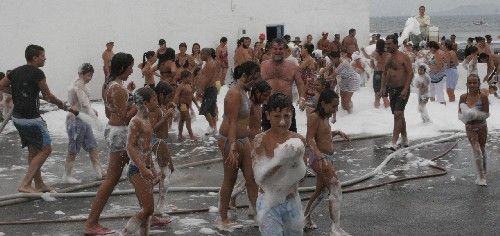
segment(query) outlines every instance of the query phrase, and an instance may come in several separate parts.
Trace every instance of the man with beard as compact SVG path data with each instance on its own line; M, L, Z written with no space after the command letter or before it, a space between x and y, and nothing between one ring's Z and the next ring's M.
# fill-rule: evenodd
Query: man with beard
M414 74L412 68L412 64L408 56L398 50L398 41L396 35L389 35L386 39L386 44L387 50L392 56L387 60L382 78L382 85L380 91L380 97L386 92L386 87L389 95L391 110L394 116L394 125L392 137L392 141L386 146L392 150L396 150L397 146L396 143L400 134L402 139L401 144L404 148L408 146L408 142L405 118L404 115L404 110L407 103L411 84Z
M303 109L305 102L305 88L299 71L299 67L293 63L285 60L286 46L286 42L282 39L276 38L271 44L271 48L272 58L261 63L261 73L262 79L268 82L272 89L272 94L278 93L282 93L292 100L292 86L295 81L300 98L299 101L299 107ZM263 112L262 117L262 126L264 132L270 128L269 121ZM293 116L291 125L289 129L291 131L297 132L294 107L292 105L292 110ZM263 109L266 110L265 103Z
M251 39L248 37L243 37L243 41L240 46L236 49L234 60L235 60L235 64L234 65L235 67L247 61L252 61L253 57L251 49L249 48L251 43Z

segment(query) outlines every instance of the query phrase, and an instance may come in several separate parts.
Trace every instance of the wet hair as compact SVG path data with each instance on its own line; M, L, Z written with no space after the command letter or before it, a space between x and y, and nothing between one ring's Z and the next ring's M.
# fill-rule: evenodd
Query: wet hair
M216 50L212 48L210 48L210 56L214 59L216 59Z
M426 72L427 68L425 65L421 65L417 68L419 69L423 69L424 73Z
M260 67L256 62L250 61L246 61L240 65L236 66L233 73L233 77L235 81L239 80L244 74L248 76L255 74L260 72Z
M181 72L180 76L181 80L183 80L190 77L192 74L190 71L186 70L185 70Z
M478 48L475 46L471 46L469 49L471 54L476 53L478 52Z
M314 111L316 113L323 119L324 119L330 116L332 114L330 113L326 113L323 108L321 104L322 102L327 104L332 103L334 99L339 99L339 97L337 93L330 89L327 89L322 91L318 99L318 101L316 107Z
M119 52L112 57L110 69L110 75L106 79L105 84L107 85L108 84L114 79L118 76L123 74L126 70L127 68L133 64L134 60L133 56L132 55L127 53Z
M394 44L398 45L398 36L395 34L391 34L386 37L386 41L390 39Z
M238 47L242 45L244 40L244 37L241 37L241 38L237 40L237 45Z
M453 43L450 39L446 39L448 40L445 40L445 47L449 50L453 50Z
M333 51L329 53L328 56L332 58L340 58L340 56L341 56L339 51Z
M478 43L486 41L485 40L485 38L480 36L478 37L476 37L477 44Z
M88 73L94 73L94 69L92 65L89 63L83 63L78 69L78 74L84 75Z
M478 84L481 84L480 78L477 74L471 73L473 74L468 75L466 81L473 77L476 79L477 79ZM466 87L467 94L466 92L466 97L468 97L469 92L469 88L467 84Z
M220 42L221 43L227 43L227 41L228 41L226 37L221 37Z
M352 28L349 30L349 34L356 32L357 31L353 28Z
M489 35L485 35L485 39L490 40L492 39L492 36L488 34Z
M480 53L478 56L478 63L487 63L489 59L489 55L486 53Z
M148 51L144 53L143 56L143 60L142 65L144 66L146 62L146 60L154 56L155 54L155 52L153 51Z
M255 97L257 94L257 92L261 94L262 94L268 91L271 91L272 89L268 82L264 80L258 80L260 81L256 82L252 89L250 95L252 96L250 97Z
M160 39L159 41L159 45L161 45L166 44L166 43L165 39Z
M446 40L446 38L447 37L443 36L441 38L442 41Z
M440 49L440 47L438 43L434 41L429 41L427 45L428 47L433 49L438 50Z
M468 42L473 43L474 42L474 38L470 37L467 39Z
M135 104L139 106L140 105L144 105L145 102L150 102L152 97L155 95L155 91L152 89L148 87L144 87L137 89L134 93L133 98Z
M287 45L286 41L284 39L280 38L276 38L272 40L271 45L272 46L274 44L283 45Z
M289 35L285 35L284 37L283 35L283 39L287 41L288 42L290 42L291 38L291 36Z
M36 45L30 44L32 45L28 45L25 50L25 58L27 62L31 62L35 56L36 57L39 56L45 51L43 47Z
M173 92L173 88L166 82L162 81L159 81L155 87L154 90L157 96L159 96L161 94L165 96L165 97L169 95L169 94Z
M303 46L306 50L308 53L308 54L312 55L312 54L314 50L314 46L311 44L307 44Z
M171 60L175 60L175 50L169 47L169 48L166 49L165 53L161 54L158 55L158 65L162 65L165 61Z
M272 95L271 95L267 102L266 111L268 112L285 109L286 108L292 108L293 106L291 99L289 97L282 93L276 93Z
M255 47L261 43L258 41L254 43L254 47Z
M179 44L179 48L183 47L187 48L187 44L184 42L183 42Z
M4 72L0 72L0 80L4 78L5 77L5 73Z
M193 48L196 46L199 46L197 47L201 49L201 47L199 43L194 43L192 46L192 54L194 54L194 52Z
M381 53L385 52L385 41L381 39L379 39L378 41L377 39L376 45L376 49L375 51L379 53Z

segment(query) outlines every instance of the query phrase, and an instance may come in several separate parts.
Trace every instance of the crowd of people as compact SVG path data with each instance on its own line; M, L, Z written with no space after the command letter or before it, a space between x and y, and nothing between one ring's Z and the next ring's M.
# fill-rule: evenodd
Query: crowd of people
M132 54L113 52L114 42L108 42L102 55L105 81L102 87L102 97L108 122L103 132L110 151L107 171L102 170L98 156L97 143L94 133L98 112L92 108L87 84L91 81L95 71L92 65L85 63L78 69L76 78L69 88L66 103L52 94L42 70L45 62L45 51L42 46L30 45L25 50L26 64L0 76L0 86L5 117L12 111L12 121L19 133L23 147L28 147L28 169L18 188L19 192L46 192L54 190L43 182L40 169L52 151L51 140L46 125L39 112L39 92L43 99L68 112L66 123L68 138L68 152L63 180L70 183L80 183L72 174L75 157L82 148L88 153L98 179L103 179L85 225L85 233L93 235L109 234L115 231L99 224L99 218L126 165L128 178L136 191L141 210L127 222L124 232L128 234L146 234L150 226L162 226L170 223L170 218L154 215L154 208L164 208L166 199L165 193L167 178L175 169L169 149L169 130L177 121L178 141L184 141L183 130L185 126L192 141L198 138L191 128L196 108L206 119L208 127L203 135L215 136L223 159L223 179L219 197L220 228L229 229L237 224L228 217L230 206L234 204L234 189L240 169L243 173L244 183L250 204L250 216L257 221L262 235L301 235L304 228L313 229L317 227L312 220L312 212L325 196L328 200L332 235L348 235L340 226L341 185L332 161L334 152L333 137L338 135L345 139L350 139L344 132L331 130L339 106L349 114L354 110L353 95L372 78L375 108L390 108L394 116L393 134L387 148L394 150L409 146L404 112L413 84L418 94L418 108L424 123L432 122L425 108L429 100L446 105L445 90L448 98L448 104L455 101L455 88L459 77L457 66L465 66L467 73L467 93L459 97L459 119L464 122L473 151L478 174L477 184L486 186L486 157L485 146L487 134L486 120L489 115L489 94L496 95L499 69L499 58L490 47L492 37L469 39L462 65L457 58L457 48L454 35L440 42L422 40L416 45L409 39L400 44L397 34L388 35L385 40L375 33L370 43L376 48L373 52L358 46L355 29L351 29L343 39L337 33L331 42L326 31L315 45L311 34L307 35L304 44L298 36L292 41L289 35L266 42L266 36L262 33L253 45L250 37L243 37L237 41L231 81L225 81L229 70L227 38L223 36L216 48L202 48L197 42L192 45L190 55L186 43L179 43L178 53L160 38L158 50L145 52L138 66L144 78L144 86L136 89L135 83L126 83L136 64ZM303 212L297 186L306 174L306 168L316 175L316 189ZM305 137L297 133L296 108L307 113L307 131ZM228 86L222 107L218 107L217 96L221 87ZM487 76L479 79L477 63L487 63ZM159 183L160 200L154 205L153 187ZM154 156L160 169L155 170ZM488 84L483 90L480 84Z

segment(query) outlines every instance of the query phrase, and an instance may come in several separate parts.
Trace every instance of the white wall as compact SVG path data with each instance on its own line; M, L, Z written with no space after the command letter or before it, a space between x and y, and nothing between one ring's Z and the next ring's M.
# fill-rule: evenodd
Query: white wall
M99 88L103 81L101 53L105 48L104 43L110 40L115 42L115 52L127 52L133 55L137 64L142 60L142 52L157 49L158 38L166 38L167 45L177 49L179 42L186 42L189 48L196 41L204 47L216 47L221 36L226 36L230 40L229 49L231 64L235 41L240 36L237 29L246 28L248 36L255 40L260 32L264 32L268 24L284 24L286 34L303 38L309 33L313 34L316 42L322 31L328 31L333 38L333 33L339 33L345 37L349 28L356 28L358 32L358 40L361 46L368 41L369 27L369 0L346 1L336 0L275 0L271 1L259 0L250 1L240 0L158 0L144 1L122 0L49 0L45 1L29 0L2 0L0 10L0 30L2 36L0 46L0 71L14 68L25 63L24 48L31 43L43 46L46 50L47 62L43 69L48 79L49 86L57 96L65 99L67 86L75 77L78 66L84 62L91 62L97 70L91 83L93 98L99 98ZM134 73L131 77L138 85L142 85L143 81L138 70L135 66Z

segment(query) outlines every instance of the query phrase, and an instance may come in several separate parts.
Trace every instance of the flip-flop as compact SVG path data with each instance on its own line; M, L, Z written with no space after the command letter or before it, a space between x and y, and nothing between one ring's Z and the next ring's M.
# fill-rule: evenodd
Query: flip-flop
M100 226L98 226L93 229L84 233L85 236L92 236L103 235L114 234L116 232L115 230Z

